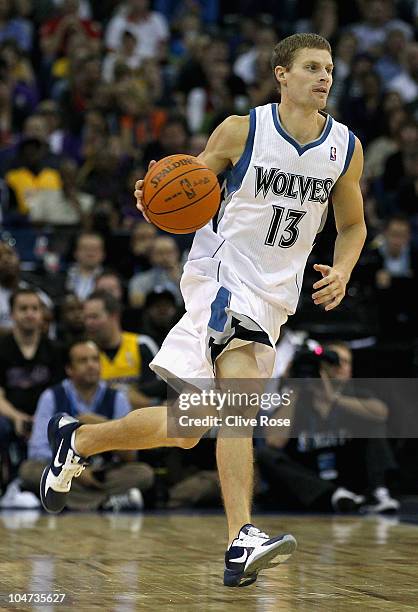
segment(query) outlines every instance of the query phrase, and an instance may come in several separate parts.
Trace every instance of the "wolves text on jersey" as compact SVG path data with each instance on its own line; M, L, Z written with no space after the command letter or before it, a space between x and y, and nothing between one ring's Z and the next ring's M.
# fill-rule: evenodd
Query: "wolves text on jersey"
M261 166L254 166L256 172L255 187L255 197L262 191L265 198L270 190L275 195L293 199L299 198L302 205L306 199L308 202L315 202L324 204L328 199L334 182L331 178L322 179L294 174L282 171L278 168L265 168Z

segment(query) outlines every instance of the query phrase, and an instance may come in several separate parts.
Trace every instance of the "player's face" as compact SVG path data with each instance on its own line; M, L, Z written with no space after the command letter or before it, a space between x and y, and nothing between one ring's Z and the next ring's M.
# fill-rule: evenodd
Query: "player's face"
M321 49L300 49L296 54L292 65L290 69L276 68L276 75L279 79L281 86L282 95L294 104L301 107L320 110L325 108L332 83L332 75L333 65L331 56L328 51Z

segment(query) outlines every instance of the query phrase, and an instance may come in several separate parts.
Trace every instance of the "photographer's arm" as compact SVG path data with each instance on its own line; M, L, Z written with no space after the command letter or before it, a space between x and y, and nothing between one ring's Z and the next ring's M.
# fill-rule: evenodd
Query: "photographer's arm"
M355 397L337 393L335 399L335 403L338 407L346 410L361 417L382 422L386 421L388 416L388 408L384 402L375 398L367 398L369 399Z
M334 387L329 376L323 368L321 371L321 377L323 384L323 395L322 399L327 406L327 413L335 406L346 410L358 416L376 421L383 422L387 420L388 413L388 409L385 403L375 398L361 398L350 395L346 395Z

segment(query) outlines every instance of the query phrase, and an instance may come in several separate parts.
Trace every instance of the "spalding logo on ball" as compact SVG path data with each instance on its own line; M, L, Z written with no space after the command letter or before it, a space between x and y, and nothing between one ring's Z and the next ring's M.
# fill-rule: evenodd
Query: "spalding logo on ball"
M147 215L151 222L161 229L171 233L179 234L194 232L207 224L217 211L220 203L220 189L217 176L197 158L186 154L178 154L166 157L158 162L149 170L144 179L143 190L143 202Z

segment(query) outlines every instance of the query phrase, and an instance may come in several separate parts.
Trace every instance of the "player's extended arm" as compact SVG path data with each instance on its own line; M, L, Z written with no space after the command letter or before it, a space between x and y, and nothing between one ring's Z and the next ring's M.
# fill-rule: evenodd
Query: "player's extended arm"
M312 286L316 290L312 296L315 304L326 304L325 310L332 310L341 302L345 294L346 287L353 269L358 260L365 241L367 232L364 219L363 200L360 187L360 180L363 168L363 155L360 141L356 138L353 156L347 172L338 180L333 190L332 198L335 218L338 235L336 240L332 267L320 264L315 264L314 269L320 272L323 278Z
M239 159L244 151L245 145L249 130L249 116L242 116L232 115L225 119L214 131L211 135L204 150L198 157L202 162L216 174L220 173L227 168L230 163L235 164ZM136 181L134 195L137 201L136 207L143 215L146 220L150 222L146 215L142 201L142 195L143 179ZM153 159L149 165L149 169L156 163Z

